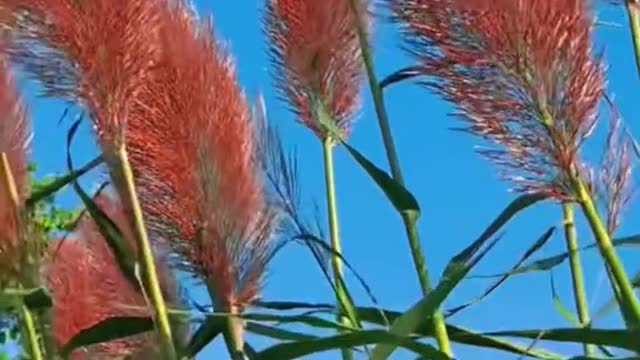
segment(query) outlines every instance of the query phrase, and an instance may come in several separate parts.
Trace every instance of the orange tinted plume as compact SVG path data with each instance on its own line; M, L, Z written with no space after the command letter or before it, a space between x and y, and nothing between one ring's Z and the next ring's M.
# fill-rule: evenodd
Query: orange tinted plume
M62 347L80 332L109 318L118 316L145 317L153 315L142 294L129 281L120 270L113 254L91 218L85 214L71 238L57 242L52 248L51 260L44 269L48 286L52 293L53 303L53 333L58 346ZM134 359L150 358L148 354L159 351L154 333L147 333L130 338L98 344L89 348L74 351L74 359L91 359L106 355L113 357L129 355ZM120 203L107 195L100 195L95 201L102 209L118 226L133 246L131 231ZM169 269L158 261L162 288L168 296L168 300L174 303L178 301L177 290L173 286Z
M137 95L139 100L129 113L129 123L126 135L131 163L137 176L137 185L153 238L164 238L182 256L188 270L198 274L213 290L220 306L228 307L237 303L247 303L257 296L258 285L271 250L272 218L266 209L262 184L257 168L253 126L247 102L236 81L233 63L222 47L216 43L210 23L203 24L197 23L185 5L181 3L167 9L161 19L162 54L152 78Z
M348 0L268 0L265 19L265 30L270 41L270 54L274 65L275 84L300 121L322 138L326 135L316 116L316 102L320 99L337 127L347 133L351 128L354 114L359 104L359 93L363 76L363 67L355 18Z
M10 52L14 60L39 79L44 86L46 95L59 96L82 103L90 112L95 124L101 145L108 148L118 141L129 108L138 90L147 78L158 54L158 15L162 0L96 0L88 1L66 0L0 0L0 5L13 14L7 25L13 30L14 42Z
M516 190L526 192L543 192L560 199L570 196L567 174L583 171L578 155L580 146L591 133L597 121L597 109L604 88L602 64L592 56L592 19L588 1L578 0L389 0L390 7L406 41L405 46L422 65L426 78L424 84L455 105L459 116L466 124L466 130L488 141L489 147L480 152L499 165L504 177L516 184Z
M24 107L17 93L9 67L8 62L0 56L0 153L5 153L15 183L19 202L25 201L27 195L29 182L28 169L28 154L30 146L31 132L29 120ZM18 227L15 206L4 180L5 175L0 170L0 175L4 178L0 180L0 283L3 276L13 271L18 249ZM0 38L0 50L3 48Z

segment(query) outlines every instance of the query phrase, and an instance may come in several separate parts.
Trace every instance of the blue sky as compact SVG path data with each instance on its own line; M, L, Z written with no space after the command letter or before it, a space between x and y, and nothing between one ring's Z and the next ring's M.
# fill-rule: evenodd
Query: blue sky
M420 230L433 282L437 280L448 260L475 238L514 197L496 176L494 167L478 156L472 149L478 143L472 137L448 130L455 124L447 115L451 107L415 85L407 83L393 87L386 92L388 109L408 187L418 199L422 208ZM401 222L382 194L342 148L336 152L337 186L344 254L372 288L380 303L386 308L400 310L408 308L421 297ZM317 200L324 216L323 177L319 142L307 129L294 122L292 115L276 97L270 76L265 41L261 31L261 13L264 1L212 1L196 0L195 4L202 16L213 13L218 39L227 41L236 60L240 83L252 100L260 93L265 95L270 119L278 125L288 147L297 147L303 196ZM544 274L532 274L515 278L504 285L488 299L451 319L453 323L481 331L523 328L537 328L569 326L554 310L549 289L549 276ZM596 11L600 20L618 24L599 26L597 30L598 47L604 47L609 69L608 91L613 94L624 118L635 134L640 134L640 122L634 117L633 106L640 87L631 49L626 16L621 7L599 6ZM307 250L293 244L280 253L272 264L264 291L264 299L321 302L332 302L332 295ZM476 269L475 274L500 273L510 267L525 249L550 226L561 225L559 207L546 203L528 211L509 224L504 238L490 255ZM62 103L36 98L31 86L27 86L26 98L31 108L35 130L34 160L38 162L40 176L64 172L64 141L68 123L59 126L57 121L64 108ZM375 163L386 169L386 160L368 91L364 88L364 105L360 116L355 123L351 143ZM376 26L375 54L377 73L381 77L412 62L398 48L399 43L392 25L380 21ZM609 298L601 264L594 252L584 255L588 295L592 311ZM483 280L471 279L464 282L446 302L446 308L462 303L480 294L489 283ZM92 159L96 151L89 131L85 128L73 148L76 164ZM459 359L516 359L515 355L482 351L469 347L455 345L455 352ZM566 305L573 309L567 266L562 266L554 272L559 292ZM619 235L629 235L640 230L631 224L640 216L640 206L633 205ZM548 256L564 251L564 242L560 231L538 255ZM206 349L200 359L225 359L227 355L220 341ZM603 134L597 133L585 155L593 160L598 158ZM369 305L367 297L350 276L353 294L360 305ZM576 354L581 350L576 346L541 343L549 349ZM629 270L635 273L639 268L632 261L633 250L621 250ZM59 199L64 206L77 206L77 200L69 190ZM591 236L578 216L581 243L592 242ZM313 359L338 359L337 352L307 357ZM614 326L621 323L617 316L611 316L600 326ZM266 341L250 337L249 341L257 347L268 345ZM395 359L410 359L409 353L397 352ZM96 177L90 177L83 182L89 187L96 184ZM195 291L196 298L205 301L202 292ZM606 126L608 119L603 116L601 126Z

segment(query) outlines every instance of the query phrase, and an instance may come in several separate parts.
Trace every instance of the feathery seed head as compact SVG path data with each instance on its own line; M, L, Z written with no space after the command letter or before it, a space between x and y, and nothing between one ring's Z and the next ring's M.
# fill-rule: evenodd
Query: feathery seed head
M431 77L424 84L455 105L458 111L457 115L467 124L466 130L494 144L491 148L481 150L482 154L499 165L505 178L515 183L519 191L528 192L541 191L557 198L571 197L566 183L569 175L579 171L581 167L577 155L581 144L591 133L597 121L597 107L603 92L603 65L592 58L591 43L592 17L583 0L491 0L389 0L390 7L406 41L406 49L422 63L424 74Z
M270 41L270 55L273 63L276 86L300 121L323 139L327 134L317 117L318 102L322 103L337 128L347 135L351 128L355 112L359 105L360 89L363 78L363 68L356 19L348 0L328 0L324 1L304 0L267 0L265 21L265 31ZM360 0L364 9L366 2ZM368 25L371 19L366 19Z
M122 273L112 252L91 218L85 214L70 238L58 241L52 248L51 259L44 269L45 277L53 299L53 333L58 346L63 347L78 333L109 318L120 316L145 317L153 315L143 296ZM134 359L144 359L150 352L158 354L159 348L153 334L148 333L125 339L99 344L73 352L74 359L91 359L103 356L130 356ZM118 226L129 241L133 244L132 233L120 202L106 195L101 194L96 199L96 203ZM168 297L171 302L179 301L171 283L169 269L158 261L162 290L169 290Z
M6 158L13 181L12 185L5 183L8 179L6 174L0 169L0 217L0 284L5 276L15 272L19 256L18 216L14 197L11 193L10 186L16 186L18 206L26 199L29 184L28 161L31 139L30 123L24 106L19 96L11 74L9 64L0 53L0 153ZM0 37L0 52L1 54L5 39Z
M46 96L58 96L82 103L91 114L103 150L107 150L121 143L122 132L127 117L128 109L138 90L148 76L158 54L158 14L162 1L154 0L99 0L89 1L61 0L52 2L47 0L1 0L0 5L13 13L6 25L13 30L14 45L10 50L13 59L43 84Z
M275 221L266 207L260 175L257 170L254 133L248 104L236 81L233 63L223 47L215 41L211 21L203 24L197 21L182 2L166 8L161 18L162 53L152 78L141 90L135 105L129 115L129 125L126 134L131 163L137 176L137 186L153 237L165 239L181 256L182 265L199 276L216 296L219 307L243 306L251 302L257 295L258 286L273 246L271 233Z

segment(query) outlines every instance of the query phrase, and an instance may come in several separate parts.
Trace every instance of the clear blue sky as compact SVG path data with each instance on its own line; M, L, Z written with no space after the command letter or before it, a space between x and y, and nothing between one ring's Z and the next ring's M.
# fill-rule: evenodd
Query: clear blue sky
M423 210L420 229L430 268L432 281L436 281L448 259L475 238L514 196L506 191L507 187L497 179L494 168L473 151L476 141L469 136L447 130L455 123L446 114L452 109L436 97L411 84L404 84L387 90L387 103L398 148L408 185L419 201ZM380 192L363 172L341 148L336 155L338 196L345 255L365 278L384 307L399 310L405 309L418 300L420 294L400 220ZM270 118L277 123L288 146L296 146L299 152L302 190L306 199L316 199L324 211L320 144L309 131L296 123L284 105L276 99L270 76L261 27L262 0L236 1L214 1L196 0L195 4L202 15L213 13L218 38L228 42L236 60L241 84L252 99L259 93L265 94ZM543 273L514 278L485 301L453 318L454 323L482 331L505 329L569 326L554 310L549 289L549 277ZM624 117L636 134L640 134L640 123L632 111L640 86L633 61L626 16L621 7L598 6L598 18L618 25L598 26L597 37L599 47L605 45L609 71L609 92L613 94ZM264 299L331 302L332 295L307 250L293 244L281 252L272 264L264 291ZM559 208L553 205L544 205L524 213L508 226L503 240L477 268L476 274L495 273L506 270L547 227L560 224ZM39 164L40 177L64 171L64 146L66 127L56 124L64 105L54 101L38 99L28 90L27 97L35 123L35 145L33 156ZM351 142L374 162L387 168L369 92L365 90L363 110L355 125ZM378 73L381 77L396 69L410 64L410 60L399 50L397 36L391 24L377 23L376 29L375 55ZM608 298L601 264L593 252L584 256L588 293L594 310ZM489 282L470 278L447 301L447 307L459 304L481 293ZM482 351L469 347L455 346L458 359L516 359L515 355ZM74 148L76 164L94 157L95 147L86 128ZM558 288L565 304L573 309L567 265L555 271ZM640 206L635 205L628 214L619 235L629 235L640 230L632 225L640 215ZM539 255L548 256L564 250L564 241L559 231ZM200 358L226 359L226 355L219 339ZM542 343L550 349L577 354L580 347ZM599 133L590 144L597 151L587 151L587 156L597 159L603 136ZM360 305L369 305L368 299L352 280L354 294ZM60 200L66 206L77 206L77 199L67 190ZM631 261L632 249L623 251L628 269L638 271L638 266ZM338 359L338 353L325 353L308 359ZM590 233L581 231L580 241L584 243L592 241ZM600 326L613 326L620 323L616 315ZM269 342L249 337L252 344L261 348ZM398 352L395 359L412 359L408 353ZM89 187L98 183L94 177L83 181ZM579 229L584 230L583 220L579 217ZM195 291L196 297L203 301L202 293ZM603 117L601 124L605 127L608 119Z

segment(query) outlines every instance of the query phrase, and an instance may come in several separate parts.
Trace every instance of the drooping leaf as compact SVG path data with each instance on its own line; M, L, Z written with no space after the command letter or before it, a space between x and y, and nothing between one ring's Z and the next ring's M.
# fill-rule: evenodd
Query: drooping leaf
M75 349L100 343L116 340L154 330L153 319L146 317L114 317L105 320L91 327L80 332L69 341L63 348L61 352L62 356L69 356Z
M483 300L504 283L510 277L510 273L507 273L490 286L478 297L464 304L451 309L446 312L446 317L450 317L467 308ZM529 258L544 246L552 236L555 230L555 227L551 227L530 246L521 257L516 264L512 267L512 271L516 269L524 263Z
M124 238L122 233L115 223L104 213L82 188L76 179L72 179L71 182L74 189L80 198L89 214L94 221L99 231L104 238L111 249L123 273L136 289L140 286L136 275L135 266L135 258L132 250L129 244ZM71 174L74 171L70 148L71 144L80 124L81 119L77 119L71 126L67 135L67 156L66 160L68 169Z
M343 144L350 154L369 175L383 191L389 200L400 214L406 214L411 220L415 221L420 217L420 208L418 202L411 192L395 180L386 172L379 168L353 147L345 142Z
M305 356L326 351L361 346L371 344L388 343L392 343L407 349L419 355L425 355L434 360L447 360L450 358L430 345L420 343L410 338L398 336L383 330L362 330L347 334L278 344L268 348L258 353L254 358L260 360L287 360L301 358Z

